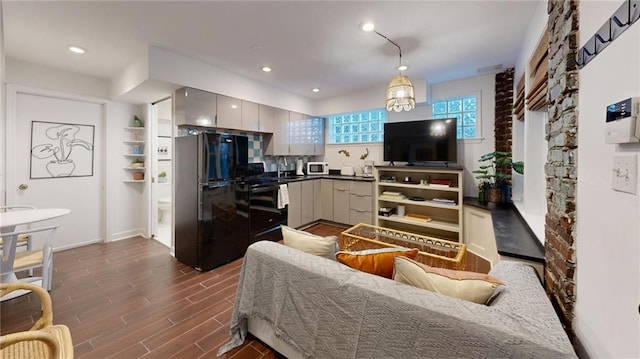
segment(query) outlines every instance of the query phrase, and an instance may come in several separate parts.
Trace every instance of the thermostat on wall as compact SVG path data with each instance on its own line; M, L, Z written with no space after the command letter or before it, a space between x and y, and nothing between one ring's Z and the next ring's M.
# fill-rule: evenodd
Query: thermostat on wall
M612 144L621 143L640 142L640 126L638 123L640 116L640 97L633 97L607 106L605 131L606 129L606 143Z

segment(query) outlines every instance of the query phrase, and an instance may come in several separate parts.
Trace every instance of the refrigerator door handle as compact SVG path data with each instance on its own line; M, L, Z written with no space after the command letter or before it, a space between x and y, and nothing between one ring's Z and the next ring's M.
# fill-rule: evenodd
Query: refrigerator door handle
M202 160L203 162L203 170L201 174L199 174L203 177L200 179L202 182L207 182L210 180L209 177L210 152L209 144L209 137L206 133L202 135L202 139L203 151L204 155Z

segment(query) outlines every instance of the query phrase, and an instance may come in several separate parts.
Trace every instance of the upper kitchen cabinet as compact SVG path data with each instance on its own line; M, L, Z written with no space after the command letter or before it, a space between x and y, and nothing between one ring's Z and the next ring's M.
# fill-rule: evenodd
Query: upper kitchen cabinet
M276 109L270 106L259 104L259 132L273 133L274 129L274 123L275 111Z
M217 107L216 94L209 92L192 88L185 87L174 91L174 108L176 125L190 125L211 127L215 126L215 122L217 111Z
M313 155L314 149L313 143L311 137L311 132L306 124L308 117L300 113L294 112L290 112L289 125L290 154L295 155L306 155L308 156Z
M324 154L324 122L322 118L320 118L308 115L296 114L295 118L291 120L289 128L290 132L291 152L292 155L304 155L308 156L315 155L320 155Z
M239 99L217 94L217 118L215 127L227 129L242 129L242 118L241 114L242 110L241 108L242 104L240 99Z
M285 110L274 108L273 127L273 135L265 135L266 143L265 155L279 156L280 155L290 155L289 136L289 132L290 112Z
M259 120L259 105L253 102L242 100L241 103L242 110L241 115L241 119L242 129L246 131L258 132L260 131Z

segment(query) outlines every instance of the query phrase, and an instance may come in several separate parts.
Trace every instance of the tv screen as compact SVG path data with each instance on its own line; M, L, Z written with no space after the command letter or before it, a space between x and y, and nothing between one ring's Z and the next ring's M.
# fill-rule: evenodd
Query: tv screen
M453 163L457 163L457 122L455 118L388 123L384 124L384 161L396 162L407 162L410 164L427 164L435 162Z

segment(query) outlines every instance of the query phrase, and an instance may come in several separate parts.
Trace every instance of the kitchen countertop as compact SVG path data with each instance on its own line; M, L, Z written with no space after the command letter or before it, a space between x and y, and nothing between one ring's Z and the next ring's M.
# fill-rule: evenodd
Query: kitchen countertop
M339 174L319 175L311 175L297 176L293 173L287 172L285 176L280 178L279 182L293 182L309 180L318 179L323 179L346 180L355 181L372 182L376 181L374 177L348 176L344 176ZM276 175L272 173L266 174L271 177L276 177Z
M497 205L493 203L480 203L477 198L469 197L464 197L464 205L469 205L478 208L491 211L498 252L501 255L512 257L543 263L545 262L544 247L537 238L513 205Z

